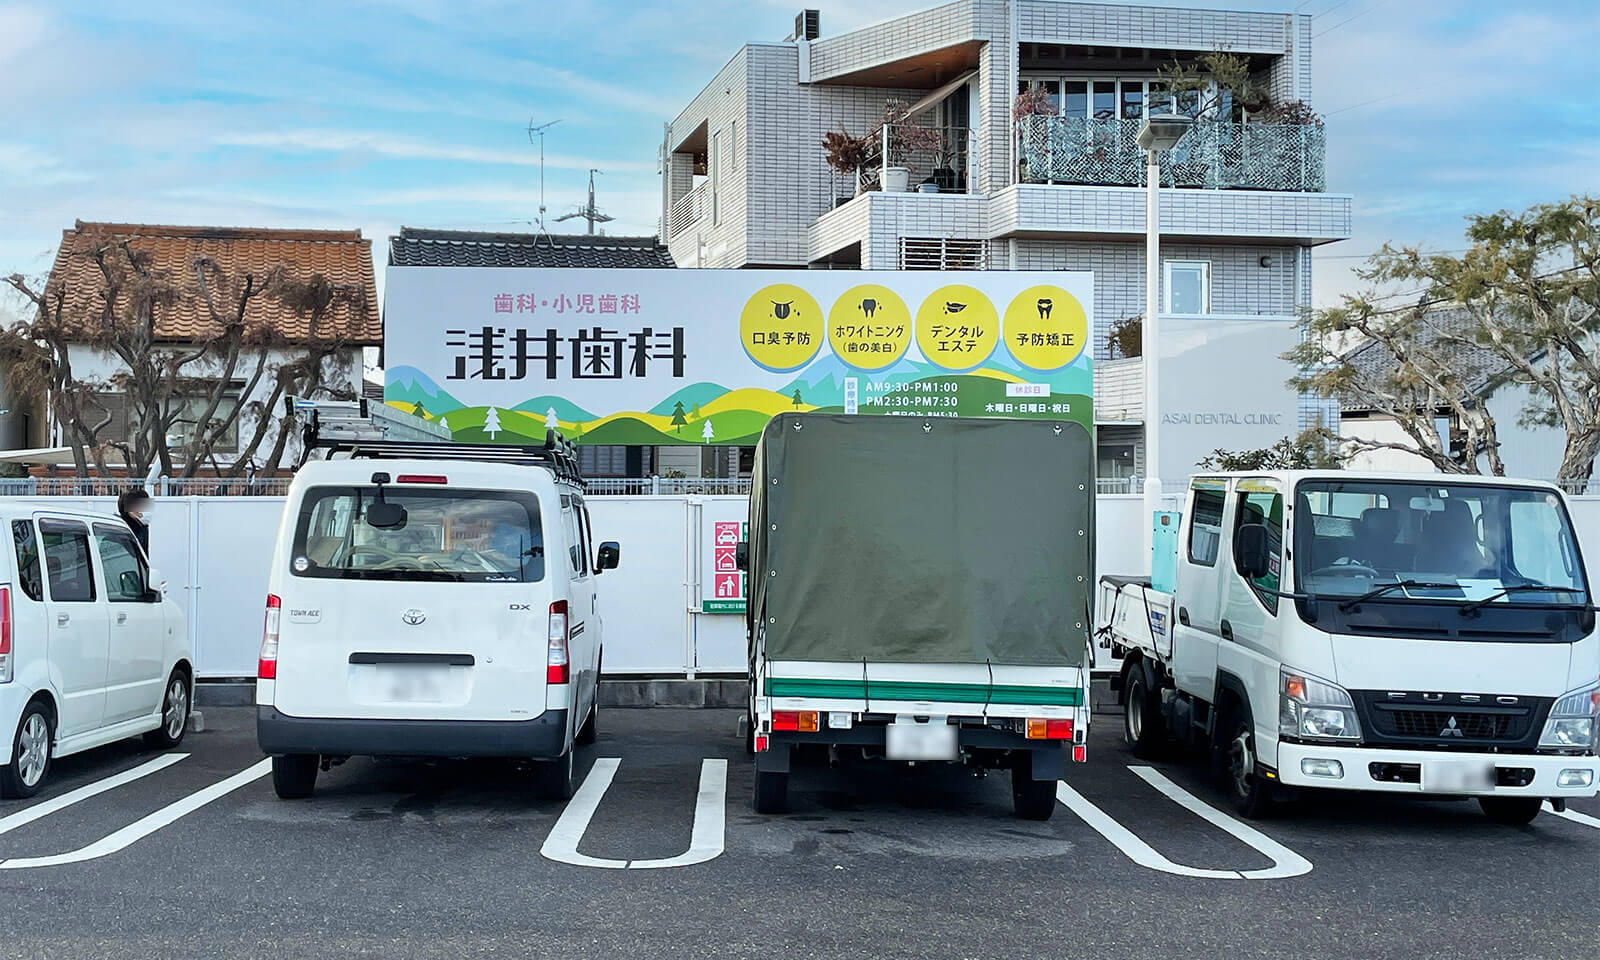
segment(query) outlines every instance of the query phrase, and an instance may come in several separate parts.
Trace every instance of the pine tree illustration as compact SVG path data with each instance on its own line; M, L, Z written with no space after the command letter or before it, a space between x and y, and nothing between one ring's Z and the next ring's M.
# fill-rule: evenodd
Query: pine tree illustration
M675 433L681 434L681 427L687 423L683 406L680 401L675 403L671 424L675 427Z
M440 427L444 429L448 430L450 429L447 421L447 417L441 417L438 422Z
M797 408L801 406L803 401L799 388L797 387L792 395L793 405Z
M502 429L499 413L494 406L490 406L487 410L485 415L484 432L493 440Z
M715 436L711 420L709 418L705 420L701 436L704 443L709 443Z
M692 407L688 415L689 419L699 419L702 415L697 402Z

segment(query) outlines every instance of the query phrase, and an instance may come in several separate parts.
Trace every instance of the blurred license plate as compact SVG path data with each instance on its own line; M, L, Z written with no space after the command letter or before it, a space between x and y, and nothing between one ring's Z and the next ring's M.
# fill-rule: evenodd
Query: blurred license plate
M1474 760L1441 759L1424 762L1422 766L1422 789L1429 792L1460 792L1486 790L1495 786L1495 767L1492 761Z
M449 669L428 665L387 665L379 667L380 687L384 700L391 702L436 703L443 700L443 674Z
M957 727L944 722L915 723L897 721L886 726L886 755L891 760L954 760L957 755Z

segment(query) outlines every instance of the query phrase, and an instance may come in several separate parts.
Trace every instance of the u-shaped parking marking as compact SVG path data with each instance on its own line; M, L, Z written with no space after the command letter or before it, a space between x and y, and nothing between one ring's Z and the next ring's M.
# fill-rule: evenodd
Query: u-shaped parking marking
M581 786L569 802L541 848L541 855L550 860L573 865L609 869L657 869L686 866L705 862L720 856L724 849L727 765L726 759L704 759L702 764L690 844L684 853L671 858L631 860L599 858L579 853L577 849L620 764L620 758L598 758Z
M111 855L156 832L181 818L266 775L271 770L271 760L263 760L243 771L182 798L92 843L73 851L54 855L0 860L0 870L13 870L74 864ZM20 826L99 793L139 778L178 761L187 755L169 755L165 763L155 767L157 761L78 790L0 821L0 833Z
M1274 862L1271 868L1243 871L1191 867L1171 861L1063 782L1058 786L1058 799L1133 861L1147 868L1181 876L1214 879L1279 879L1301 876L1314 868L1308 860L1251 827L1224 814L1200 800L1151 767L1130 765L1129 769L1176 803L1233 836Z
M123 772L94 782L0 819L0 836L54 813L100 794L137 780L177 763L188 757L187 753L171 753L156 758Z

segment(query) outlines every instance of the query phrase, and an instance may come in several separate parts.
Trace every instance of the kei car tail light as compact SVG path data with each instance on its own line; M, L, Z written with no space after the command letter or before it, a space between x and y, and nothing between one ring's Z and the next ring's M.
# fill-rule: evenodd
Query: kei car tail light
M569 626L568 603L564 600L557 600L549 606L548 637L547 682L553 684L563 684L569 681Z
M258 662L258 679L268 680L276 678L281 616L282 599L275 595L268 595L267 599L262 641Z
M13 618L11 588L7 586L0 586L0 683L9 683L13 678L12 653Z

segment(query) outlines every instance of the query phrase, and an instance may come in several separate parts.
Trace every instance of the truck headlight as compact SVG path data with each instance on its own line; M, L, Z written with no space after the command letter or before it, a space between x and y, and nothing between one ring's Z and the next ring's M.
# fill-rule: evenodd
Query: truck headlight
M1285 670L1280 670L1280 736L1295 738L1359 740L1362 735L1351 695L1336 684Z
M1554 705L1540 737L1539 747L1566 750L1594 750L1597 745L1597 729L1600 725L1600 684L1562 696Z

